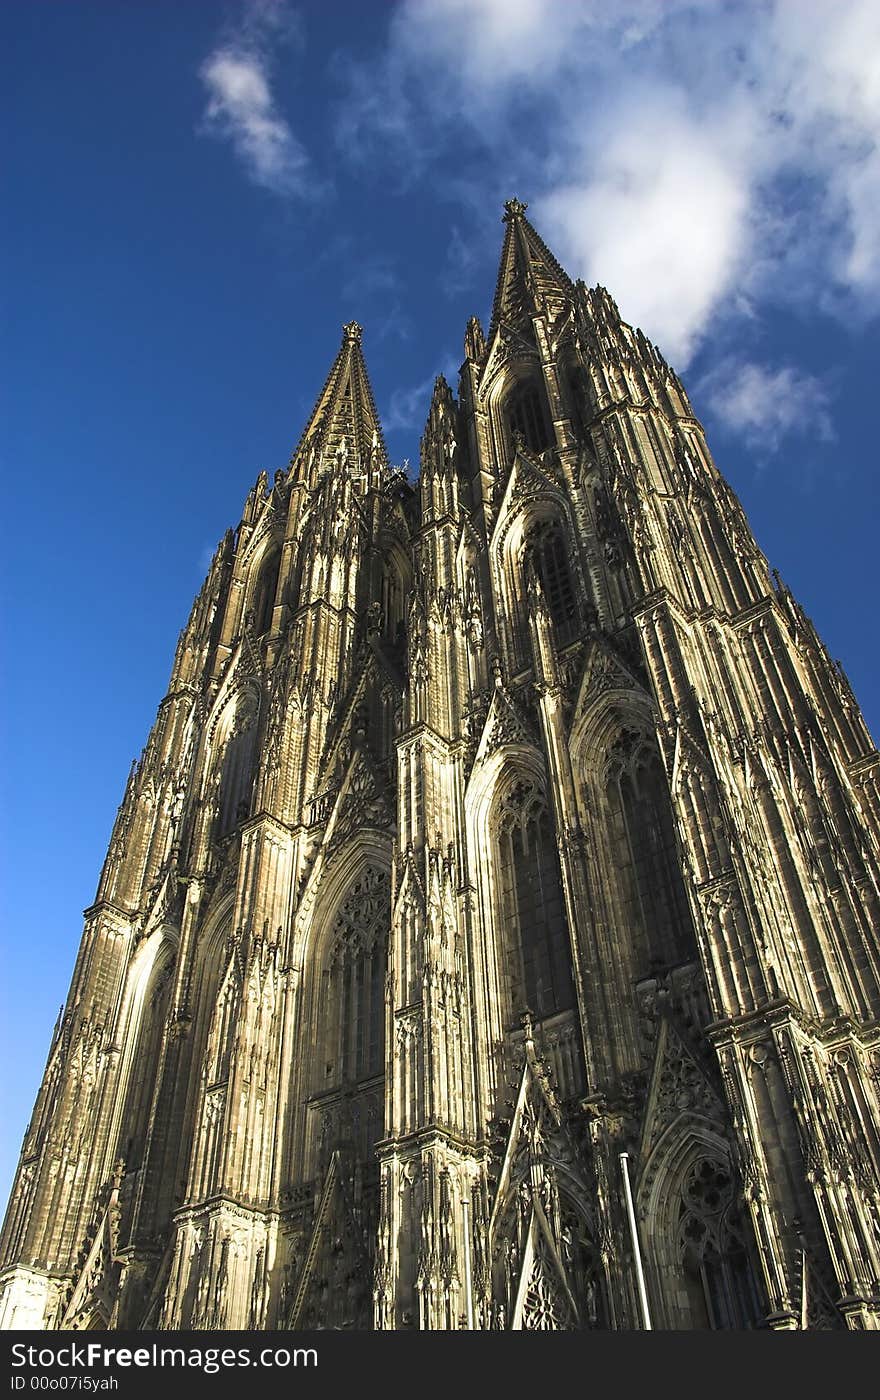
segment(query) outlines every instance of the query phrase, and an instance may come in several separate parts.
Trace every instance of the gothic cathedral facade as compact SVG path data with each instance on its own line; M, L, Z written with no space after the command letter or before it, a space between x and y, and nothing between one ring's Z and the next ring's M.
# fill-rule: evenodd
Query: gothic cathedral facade
M238 527L222 539L177 647L169 690L125 792L24 1146L2 1235L0 1322L10 1328L303 1329L877 1328L880 1313L880 761L844 675L757 546L738 500L716 468L680 380L642 333L624 323L607 291L570 280L514 199L510 200L490 329L470 320L457 393L437 379L414 483L389 465L355 324L351 323L289 468L255 482Z

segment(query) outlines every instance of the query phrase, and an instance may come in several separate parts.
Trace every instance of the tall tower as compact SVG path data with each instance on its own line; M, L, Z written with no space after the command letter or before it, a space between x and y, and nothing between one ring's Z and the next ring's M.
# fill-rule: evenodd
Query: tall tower
M417 486L389 465L356 326L351 324L288 470L257 478L237 529L223 538L178 644L169 689L125 793L21 1158L2 1238L0 1319L5 1327L571 1329L640 1327L721 1328L876 1327L880 1321L880 763L847 682L789 591L768 569L734 493L717 471L679 378L603 289L572 282L511 199L490 328L470 320L457 395L438 378L425 431Z

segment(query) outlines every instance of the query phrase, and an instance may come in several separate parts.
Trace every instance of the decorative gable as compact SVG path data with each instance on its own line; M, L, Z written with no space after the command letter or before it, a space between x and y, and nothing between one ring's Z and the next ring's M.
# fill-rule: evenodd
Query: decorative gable
M538 744L538 738L517 705L504 686L499 684L495 687L475 759L475 766L487 759L499 749L508 745L518 744L534 747Z
M726 1132L726 1114L719 1095L683 1037L668 1015L660 1019L652 1071L646 1104L639 1153L643 1172L649 1170L652 1157L668 1134L677 1130L682 1121L697 1118L711 1123L721 1132Z
M644 687L616 652L602 638L596 637L590 643L574 710L575 721L581 718L603 694L609 691L644 691Z

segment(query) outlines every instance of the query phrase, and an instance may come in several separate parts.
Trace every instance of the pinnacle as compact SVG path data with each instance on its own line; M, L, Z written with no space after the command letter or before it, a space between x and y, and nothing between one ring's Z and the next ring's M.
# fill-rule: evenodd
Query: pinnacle
M575 290L572 282L524 214L529 205L515 197L505 202L503 221L506 226L488 338L490 342L501 321L514 326L530 326L533 314L548 310L555 316Z
M307 454L311 463L317 457L327 464L335 460L345 460L354 470L365 471L369 464L388 466L387 453L362 351L362 327L354 320L343 325L340 347L295 453L294 460Z

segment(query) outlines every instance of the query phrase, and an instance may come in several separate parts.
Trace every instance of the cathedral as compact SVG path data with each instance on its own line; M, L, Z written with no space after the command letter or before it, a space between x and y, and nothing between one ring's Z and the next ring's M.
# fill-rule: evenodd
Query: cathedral
M514 198L508 202L491 323L468 322L458 386L436 380L415 480L389 463L357 326L351 322L288 468L259 476L218 549L176 648L169 688L125 790L22 1152L1 1238L0 1323L10 1329L872 1329L880 1323L880 762L846 678L756 543L737 497L716 468L679 377L603 289L570 280Z

